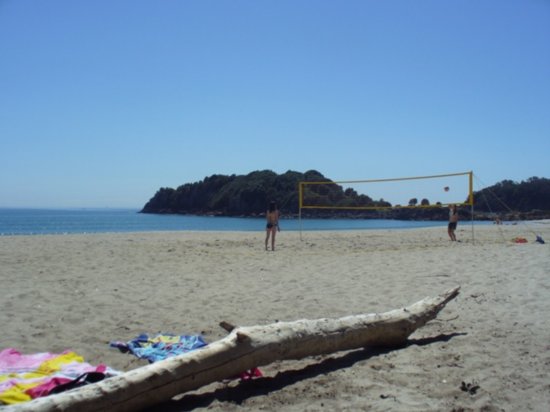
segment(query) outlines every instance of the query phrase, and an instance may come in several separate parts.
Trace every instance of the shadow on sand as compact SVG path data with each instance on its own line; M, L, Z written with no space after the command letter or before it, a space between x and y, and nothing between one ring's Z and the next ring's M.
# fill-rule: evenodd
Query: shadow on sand
M237 386L226 386L207 393L185 395L181 398L160 404L146 410L148 412L164 411L169 412L178 412L189 411L199 407L206 408L215 401L239 404L250 398L266 395L298 382L352 366L358 362L364 361L370 358L385 354L414 345L424 346L439 342L447 342L457 336L466 335L466 333L452 333L450 334L442 334L432 337L416 339L410 339L402 346L390 348L367 348L346 352L342 355L326 355L331 357L297 370L290 369L278 373L272 377L263 377L240 382Z

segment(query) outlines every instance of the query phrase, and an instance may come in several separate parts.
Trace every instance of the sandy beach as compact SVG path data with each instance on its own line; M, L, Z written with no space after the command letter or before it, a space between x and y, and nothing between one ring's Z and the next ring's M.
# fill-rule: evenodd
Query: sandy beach
M0 349L12 347L24 353L75 351L92 364L104 363L123 372L148 363L109 347L109 341L127 341L142 333L202 334L207 343L223 338L227 332L218 326L221 321L246 326L301 319L332 318L363 313L381 312L399 308L458 285L462 293L440 313L439 317L415 333L406 348L383 351L365 349L294 361L277 362L260 368L265 376L248 382L215 383L194 392L181 395L175 401L152 410L267 411L389 411L548 411L550 396L550 220L513 225L476 226L474 233L468 223L460 224L456 235L461 242L449 242L445 227L420 229L329 232L303 232L279 232L276 252L264 251L264 232L181 232L0 237L0 279L2 283L0 321ZM461 389L463 383L480 386L474 394ZM536 233L541 235L547 244L535 243ZM528 243L514 243L516 236L526 238Z

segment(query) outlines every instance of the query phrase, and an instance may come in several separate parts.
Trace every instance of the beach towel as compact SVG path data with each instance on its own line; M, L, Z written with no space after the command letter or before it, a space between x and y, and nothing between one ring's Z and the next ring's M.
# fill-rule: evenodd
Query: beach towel
M90 373L97 373L96 377L108 377L117 375L120 373L104 365L93 366L85 362L82 357L74 352L68 350L59 354L49 353L23 354L13 348L8 348L0 351L0 404L12 404L29 401L35 398L48 395L61 385L67 385L76 380L81 380Z
M151 337L147 334L142 334L134 339L127 342L113 341L109 346L117 348L123 352L130 352L139 358L148 360L151 363L188 352L202 347L208 345L200 335L181 335L161 334Z
M207 344L200 335L183 335L161 334L151 337L147 334L142 334L129 342L112 341L109 346L117 348L123 352L130 352L139 358L146 359L151 363L171 357L183 354L200 348L206 346ZM254 378L263 376L261 371L257 367L238 374L234 379L249 380Z

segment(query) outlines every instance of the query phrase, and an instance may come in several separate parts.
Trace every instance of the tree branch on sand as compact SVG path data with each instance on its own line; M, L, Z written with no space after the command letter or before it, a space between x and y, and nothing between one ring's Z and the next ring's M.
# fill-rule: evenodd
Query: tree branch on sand
M36 399L32 401L8 407L5 411L73 411L77 412L98 411L136 411L167 401L175 396L200 387L238 375L243 371L279 360L297 359L365 347L393 347L403 345L414 331L436 317L446 304L457 296L460 288L456 287L434 297L428 297L407 307L378 314L362 314L335 319L299 320L292 322L279 322L263 326L235 327L223 321L221 326L232 331L226 337L197 350L135 369L103 381L58 394Z

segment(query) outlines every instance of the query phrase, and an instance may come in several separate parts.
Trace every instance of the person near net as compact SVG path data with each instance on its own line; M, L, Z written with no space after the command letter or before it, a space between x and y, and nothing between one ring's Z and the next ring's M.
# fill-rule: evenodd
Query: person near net
M271 250L274 251L275 249L275 242L276 232L280 231L279 220L279 211L275 202L271 201L268 209L266 213L266 221L267 219L266 227L265 250L268 251L268 244L271 237Z
M458 211L457 206L453 204L449 206L449 217L448 230L448 234L452 242L457 240L456 238L455 231L457 227L458 219Z

